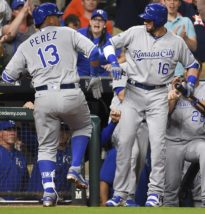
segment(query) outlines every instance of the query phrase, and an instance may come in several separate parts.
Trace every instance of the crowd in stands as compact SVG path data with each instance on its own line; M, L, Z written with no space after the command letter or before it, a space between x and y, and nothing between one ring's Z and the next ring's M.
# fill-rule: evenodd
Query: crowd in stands
M168 12L168 20L164 27L183 38L187 45L201 65L200 79L205 79L205 25L200 16L197 7L197 0L188 1L182 0L161 0L156 1L146 0L104 0L52 0L48 1L44 0L0 0L0 71L1 73L16 51L20 44L36 32L32 17L32 11L37 5L47 2L56 3L59 9L65 13L61 18L61 25L75 30L89 39L98 46L100 55L99 59L101 66L98 71L100 77L110 77L109 66L103 52L106 42L113 36L128 29L130 27L143 24L143 20L138 15L143 12L147 4L154 2L160 2L166 5ZM24 139L19 132L17 123L10 121L0 121L0 192L39 192L43 191L40 174L37 163L37 141L34 130L33 134L30 133L33 139L34 146L26 145L27 149L31 147L33 165L32 170L28 171L27 162L20 146ZM115 138L111 137L117 124L120 119L120 111L113 113L113 108L109 109L111 103L111 99L105 101L103 95L103 90L102 83L100 78L96 78L94 84L98 83L96 88L91 88L93 98L87 97L91 113L95 114L98 108L97 114L102 120L101 148L106 151L105 159L101 169L100 180L100 193L101 205L104 206L107 200L112 196L116 157ZM130 192L130 198L128 198L124 206L144 206L147 192L150 168L150 152L146 133L143 140L146 152L140 155L140 161L133 158L135 162L132 167L130 173L134 172L138 174L135 182L132 176L128 181L132 185ZM70 183L66 181L67 170L70 165L71 158L71 154L67 127L62 125L62 138L58 148L57 158L56 179L56 191L70 191ZM169 144L169 161L166 176L168 190L175 193L174 196L165 191L165 206L177 206L178 202L177 195L181 178L168 174L175 170L175 165L171 164L174 152ZM88 59L82 53L78 53L77 68L80 77L90 77L93 72ZM120 64L125 62L125 49L116 49L116 55ZM175 71L175 77L182 77L185 69L179 62ZM176 112L170 116L172 120L176 121L180 114L175 108L176 102L173 107L170 103L170 112ZM180 100L180 104L187 101L170 91L169 100ZM193 116L193 120L204 122L204 117L195 112ZM183 160L192 161L192 158L184 156L180 163L181 165L178 171L183 172ZM133 155L137 156L138 152L143 149L137 149L142 146L140 138L135 140L138 142L138 147ZM5 197L0 197L0 200L10 200L15 198L12 195ZM109 139L102 139L104 131L109 137ZM33 105L27 103L26 107L33 110ZM146 123L144 123L143 132L147 133ZM201 190L197 190L196 197L201 194ZM136 162L142 161L136 169ZM204 183L202 183L202 191L205 191ZM21 127L21 131L25 129L22 124ZM121 108L115 106L114 110ZM199 133L200 137L205 131ZM182 141L189 141L183 138ZM104 109L101 108L103 102ZM200 144L200 148L205 148ZM205 173L201 169L200 173ZM178 153L174 155L183 155ZM199 92L203 89L199 88ZM203 164L203 160L199 163Z

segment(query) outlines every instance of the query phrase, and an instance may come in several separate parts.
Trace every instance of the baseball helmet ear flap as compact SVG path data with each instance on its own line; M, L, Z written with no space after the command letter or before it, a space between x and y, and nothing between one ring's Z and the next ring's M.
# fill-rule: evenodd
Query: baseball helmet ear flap
M154 22L154 26L156 27L160 27L164 25L167 21L168 15L168 11L165 5L158 3L151 3L146 6L144 13L138 16L145 20L150 20Z
M59 10L56 5L57 4L49 3L44 3L38 6L33 10L32 15L34 20L34 24L37 26L41 25L48 15L49 16L54 15L59 16L63 15L63 12L59 11Z

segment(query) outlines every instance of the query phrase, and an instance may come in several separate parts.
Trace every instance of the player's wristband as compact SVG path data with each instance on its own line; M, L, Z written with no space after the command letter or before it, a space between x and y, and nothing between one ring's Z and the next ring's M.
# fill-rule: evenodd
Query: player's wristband
M117 87L113 89L115 90L114 91L116 94L117 95L125 88L123 87Z
M187 81L189 84L190 82L192 86L196 86L195 85L197 81L197 77L192 75L190 75L189 77L188 75Z

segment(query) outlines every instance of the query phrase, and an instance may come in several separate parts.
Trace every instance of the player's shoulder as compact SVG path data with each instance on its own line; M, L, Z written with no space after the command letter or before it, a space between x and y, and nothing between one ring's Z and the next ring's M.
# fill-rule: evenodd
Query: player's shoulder
M133 30L133 32L140 31L138 32L146 31L145 26L143 25L136 25L138 26L133 26L128 29L128 31L132 32Z

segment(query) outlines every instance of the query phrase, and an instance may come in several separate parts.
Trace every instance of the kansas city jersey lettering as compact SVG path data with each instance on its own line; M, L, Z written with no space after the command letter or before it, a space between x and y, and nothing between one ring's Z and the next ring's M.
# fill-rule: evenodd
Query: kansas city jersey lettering
M49 33L39 35L34 38L33 37L30 41L30 45L33 47L35 45L40 45L40 44L54 40L58 39L57 38L56 35L57 31L52 31L54 32L47 32Z
M170 49L164 49L160 51L146 52L145 50L144 52L141 50L134 50L133 53L133 57L135 61L139 61L145 59L156 59L169 58L173 58L173 57L175 53L175 51Z

